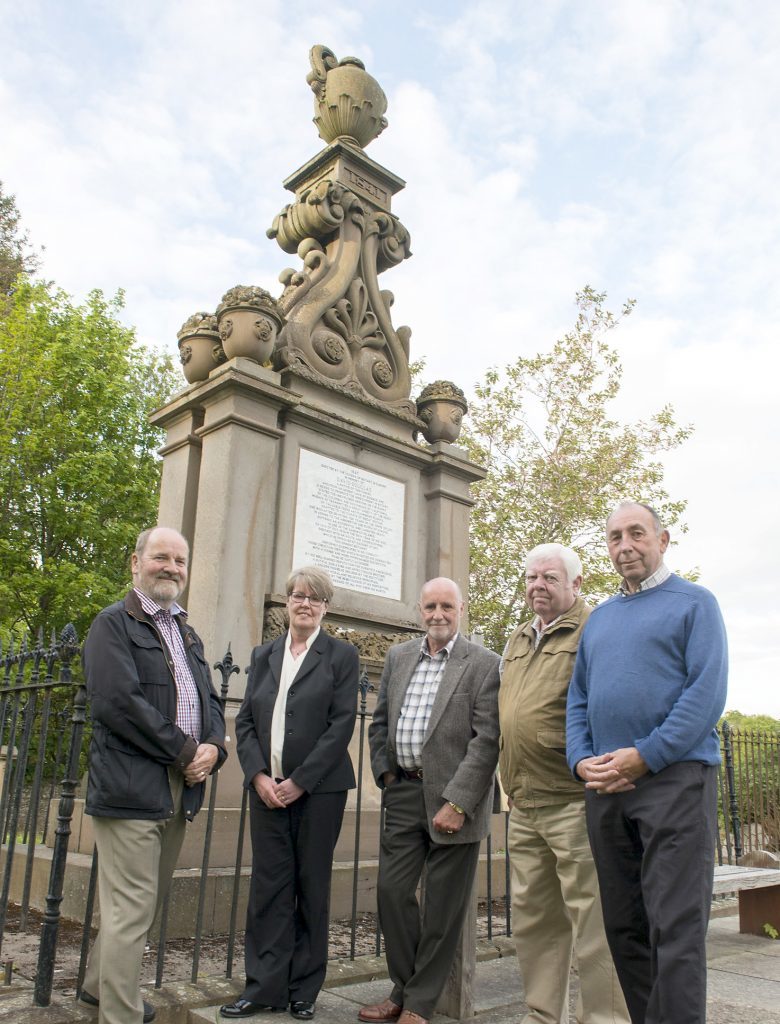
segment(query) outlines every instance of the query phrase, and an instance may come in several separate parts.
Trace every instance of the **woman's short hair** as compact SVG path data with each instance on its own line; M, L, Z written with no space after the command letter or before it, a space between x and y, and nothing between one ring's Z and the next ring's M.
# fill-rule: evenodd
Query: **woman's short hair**
M330 604L334 591L334 586L331 578L327 571L317 566L305 566L291 572L286 581L286 593L288 598L296 588L302 585L306 587L318 598Z

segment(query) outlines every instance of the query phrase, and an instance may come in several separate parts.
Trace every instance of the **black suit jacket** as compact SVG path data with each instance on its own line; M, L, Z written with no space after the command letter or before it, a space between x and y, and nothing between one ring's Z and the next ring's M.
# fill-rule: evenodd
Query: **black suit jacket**
M331 637L321 630L306 655L296 677L287 694L285 734L282 763L284 775L308 792L332 792L355 788L355 777L348 749L353 732L356 715L359 673L359 659L356 647ZM247 789L252 786L252 780L260 771L270 775L270 745L272 717L279 686L287 633L282 637L253 649L246 692L236 720L237 750Z

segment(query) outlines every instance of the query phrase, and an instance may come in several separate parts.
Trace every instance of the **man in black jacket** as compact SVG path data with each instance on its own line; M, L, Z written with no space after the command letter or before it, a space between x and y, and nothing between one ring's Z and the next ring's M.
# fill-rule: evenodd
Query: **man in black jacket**
M187 541L176 530L160 527L141 532L131 561L133 588L124 599L102 610L93 622L83 648L83 662L93 725L85 812L92 815L98 856L100 931L90 956L81 993L82 1002L100 1006L100 1024L139 1024L154 1019L154 1009L140 997L140 969L146 937L169 886L188 820L192 819L203 803L206 778L226 759L224 714L213 686L200 638L186 622L186 612L176 603L186 584L189 553Z

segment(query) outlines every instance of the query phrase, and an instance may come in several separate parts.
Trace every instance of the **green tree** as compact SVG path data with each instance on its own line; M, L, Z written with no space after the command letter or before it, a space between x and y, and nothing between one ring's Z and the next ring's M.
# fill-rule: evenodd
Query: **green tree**
M729 710L723 716L720 722L727 721L732 729L761 731L769 733L780 733L780 720L768 715L762 714L747 715L735 710Z
M617 501L629 497L652 503L666 524L684 532L680 518L686 502L671 500L665 491L659 453L678 447L692 431L675 423L672 409L667 405L648 420L623 425L609 415L609 406L620 390L622 371L617 355L607 339L621 319L604 308L606 296L587 287L575 297L578 313L573 330L555 343L549 352L518 360L501 372L492 368L477 389L462 440L474 460L488 469L487 478L474 487L475 506L472 513L470 625L484 634L486 645L500 652L510 631L529 614L524 603L524 558L536 544L557 541L574 547L583 558L585 595L594 602L616 589L617 581L606 553L603 524ZM629 315L634 303L624 305L621 316Z
M0 180L0 314L2 314L5 299L10 293L19 274L33 275L39 268L39 256L31 249L27 232L21 232L20 217L14 195L6 195Z
M127 583L129 558L136 532L156 519L160 464L155 452L162 435L148 423L149 411L163 403L179 381L169 359L137 346L133 331L119 323L122 293L109 301L94 290L82 306L74 305L66 293L22 277L18 278L0 321L0 629L7 639L10 632L50 630L73 620L81 636L97 610L120 595Z

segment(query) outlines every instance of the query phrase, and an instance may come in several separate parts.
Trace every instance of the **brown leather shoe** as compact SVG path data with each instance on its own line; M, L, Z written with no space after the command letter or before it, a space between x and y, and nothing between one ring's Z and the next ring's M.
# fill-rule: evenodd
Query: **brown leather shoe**
M385 1022L396 1022L402 1013L402 1007L393 1002L389 997L379 1004L362 1006L358 1014L358 1019L369 1024L385 1024Z
M425 1018L413 1011L404 1009L398 1019L398 1024L429 1024L429 1020Z

